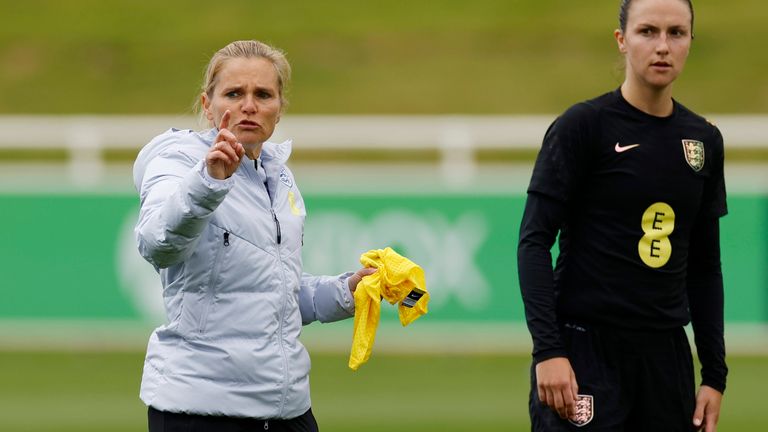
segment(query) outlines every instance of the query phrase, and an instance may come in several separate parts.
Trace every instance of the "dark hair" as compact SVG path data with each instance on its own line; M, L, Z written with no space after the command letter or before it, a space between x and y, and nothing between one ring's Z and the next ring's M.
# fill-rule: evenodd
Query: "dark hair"
M629 9L633 0L621 0L620 8L619 13L619 27L622 33L626 32L626 27L628 16ZM687 4L691 13L691 35L693 38L693 34L694 12L692 2L691 0L684 0Z

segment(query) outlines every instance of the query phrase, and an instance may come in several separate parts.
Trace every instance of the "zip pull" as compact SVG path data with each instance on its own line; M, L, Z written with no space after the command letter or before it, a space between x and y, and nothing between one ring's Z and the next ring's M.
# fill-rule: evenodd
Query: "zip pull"
M265 420L264 425L264 430L268 430L269 429L269 425L268 420Z
M271 209L271 212L276 225L277 235L277 244L281 244L281 229L279 221L276 216L274 209Z
M230 243L229 239L230 233L227 231L226 230L223 236L223 244L225 247L230 245Z

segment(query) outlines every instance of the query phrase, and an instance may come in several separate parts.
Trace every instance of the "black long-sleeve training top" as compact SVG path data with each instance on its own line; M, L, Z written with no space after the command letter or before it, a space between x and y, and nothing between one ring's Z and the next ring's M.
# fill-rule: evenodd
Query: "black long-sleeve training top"
M675 101L672 115L663 118L649 115L630 105L617 90L571 107L549 127L535 165L521 228L518 255L519 276L528 327L532 335L534 360L541 361L565 354L558 324L570 319L619 328L647 330L666 330L692 323L702 369L702 383L724 392L727 372L723 333L723 293L719 241L719 218L727 213L723 167L724 153L722 136L716 127ZM553 270L550 250L559 234L559 254Z

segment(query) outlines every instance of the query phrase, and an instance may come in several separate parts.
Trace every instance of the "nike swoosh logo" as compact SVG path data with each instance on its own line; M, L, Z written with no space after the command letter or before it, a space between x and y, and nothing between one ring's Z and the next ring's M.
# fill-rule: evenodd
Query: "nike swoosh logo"
M635 144L624 146L620 146L619 142L617 142L614 149L618 153L624 152L629 150L640 146L640 144Z

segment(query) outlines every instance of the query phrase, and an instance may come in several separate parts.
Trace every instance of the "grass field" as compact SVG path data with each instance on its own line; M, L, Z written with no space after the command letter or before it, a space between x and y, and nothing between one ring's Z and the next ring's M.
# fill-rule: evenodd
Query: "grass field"
M370 362L354 373L346 369L346 355L314 354L313 359L313 407L323 432L367 431L372 432L396 430L406 432L526 431L529 427L527 422L528 356L430 355L410 356L375 354ZM114 432L146 430L146 412L137 395L143 358L142 352L35 352L1 351L0 356L0 430L6 432ZM768 418L763 399L765 379L768 374L768 359L763 357L730 357L729 362L731 371L719 431L732 432L749 432L767 430Z

